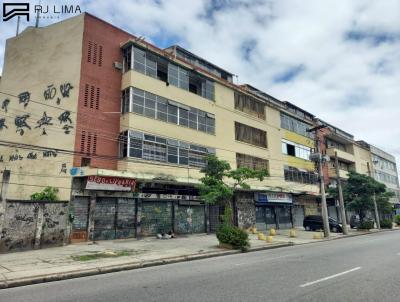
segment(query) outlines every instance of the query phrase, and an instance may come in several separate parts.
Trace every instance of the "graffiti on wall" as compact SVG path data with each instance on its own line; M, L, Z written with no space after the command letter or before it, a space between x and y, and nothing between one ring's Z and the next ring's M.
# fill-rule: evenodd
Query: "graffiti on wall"
M15 115L14 122L16 128L16 132L22 136L26 133L27 130L32 130L31 123L35 123L34 129L38 129L41 131L41 135L48 135L48 128L51 126L56 127L53 123L53 118L44 110L42 117L34 122L30 120L35 114L27 110L22 114L20 113ZM75 87L70 82L66 82L59 85L51 84L47 85L43 92L43 96L45 101L57 100L57 104L60 105L62 99L70 97L71 90ZM73 128L71 116L71 111L66 110L58 116L62 131L66 134L70 134ZM16 96L18 99L18 104L22 104L25 109L31 101L37 103L39 103L31 99L31 92L27 91L23 91ZM11 101L8 97L1 102L1 110L5 110L6 114L9 110L9 106ZM0 131L9 129L9 123L7 123L7 118L0 118ZM59 91L57 90L59 86Z
M15 125L17 129L16 128L16 132L20 134L21 136L25 134L24 128L31 130L31 128L28 124L26 120L31 116L28 114L23 114L25 115L17 116L15 118Z
M8 99L4 99L6 100L3 100L1 108L3 110L7 113L8 111L8 106L10 102L10 100Z

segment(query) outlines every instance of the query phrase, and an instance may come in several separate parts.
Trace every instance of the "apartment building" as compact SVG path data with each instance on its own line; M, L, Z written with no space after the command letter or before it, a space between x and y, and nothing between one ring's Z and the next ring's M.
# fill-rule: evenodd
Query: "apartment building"
M371 158L371 163L370 176L376 180L386 185L387 189L395 194L393 198L390 199L390 202L394 205L396 214L400 212L400 191L396 161L394 156L364 141L358 141L359 144L364 146L365 148L369 150L369 154Z
M220 207L204 205L196 189L207 154L215 154L235 168L243 166L268 170L270 175L263 182L250 181L251 190L239 192L233 205L237 224L241 227L257 225L261 230L272 226L282 228L302 225L304 215L319 213L318 180L314 164L308 157L315 148L316 138L306 130L315 124L314 116L291 103L281 101L250 85L237 85L233 83L233 74L176 45L161 49L87 13L41 28L29 27L16 37L7 40L3 72L0 84L1 109L0 114L0 170L11 172L7 200L30 200L30 195L48 186L59 188L59 198L69 204L72 228L71 240L127 238L170 231L181 233L199 233L215 229L220 215ZM358 150L353 138L344 136L333 126L325 141L327 154L336 149L344 170L354 166L357 171L365 171L365 162L356 160L365 152Z

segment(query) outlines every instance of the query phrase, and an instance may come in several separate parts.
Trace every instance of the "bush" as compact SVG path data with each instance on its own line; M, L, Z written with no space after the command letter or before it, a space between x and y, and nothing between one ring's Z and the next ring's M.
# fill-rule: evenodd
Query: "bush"
M234 226L227 224L224 224L220 225L217 231L216 235L220 243L227 244L231 245L234 249L241 249L242 251L246 251L250 246L249 242L248 235L245 231L235 226Z
M365 221L361 222L358 228L358 229L362 229L369 230L373 228L374 228L374 221L372 220L363 220Z
M31 200L38 201L57 201L58 199L58 192L59 192L58 188L56 188L48 186L40 192L37 192L31 195Z
M394 222L398 225L400 225L400 214L397 214L394 219Z
M393 226L392 221L393 220L387 219L382 219L384 220L380 221L380 224L381 228L386 229L392 229Z

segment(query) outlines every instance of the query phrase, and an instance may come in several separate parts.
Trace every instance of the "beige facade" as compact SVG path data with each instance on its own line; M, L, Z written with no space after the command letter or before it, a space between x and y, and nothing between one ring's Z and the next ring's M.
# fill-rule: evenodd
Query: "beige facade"
M7 40L2 78L0 85L0 103L9 100L7 110L1 109L0 118L5 118L5 126L0 132L2 141L26 145L17 145L10 147L0 146L0 170L6 169L11 170L11 176L7 199L28 199L31 194L42 190L45 186L50 185L59 188L59 196L61 200L70 200L71 177L68 172L72 165L72 156L65 152L56 150L63 150L74 151L76 124L76 114L78 99L83 27L83 14L74 18L42 28L29 27L19 35ZM18 96L25 92L29 92L29 102L21 100ZM21 124L19 129L15 123ZM48 98L44 95L47 90Z

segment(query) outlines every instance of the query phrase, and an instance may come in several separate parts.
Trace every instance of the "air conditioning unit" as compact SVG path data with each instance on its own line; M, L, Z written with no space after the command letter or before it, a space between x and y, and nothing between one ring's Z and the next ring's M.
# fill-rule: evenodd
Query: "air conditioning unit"
M123 64L121 62L117 62L117 61L113 63L114 67L115 68L119 70L122 70L123 68Z

